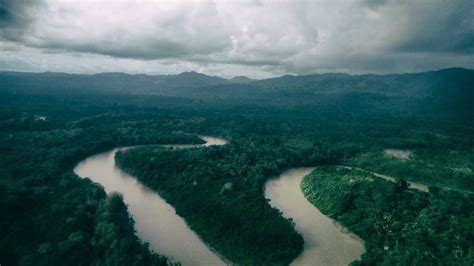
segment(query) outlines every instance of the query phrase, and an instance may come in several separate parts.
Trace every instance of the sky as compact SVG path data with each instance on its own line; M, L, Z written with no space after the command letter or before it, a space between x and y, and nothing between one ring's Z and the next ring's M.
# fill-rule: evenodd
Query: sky
M355 74L368 73L394 73L417 72L452 67L474 68L474 0L383 0L247 1L162 1L140 0L129 1L51 0L0 0L0 70L40 72L47 71L77 73L119 72L153 74L175 74L187 71L194 71L210 75L229 77L245 75L254 78L265 78L289 74L301 75L313 73L344 72Z

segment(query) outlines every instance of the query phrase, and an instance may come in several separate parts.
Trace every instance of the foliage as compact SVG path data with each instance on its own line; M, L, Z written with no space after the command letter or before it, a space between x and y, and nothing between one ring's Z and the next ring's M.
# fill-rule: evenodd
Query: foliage
M165 129L164 124L169 123L169 128L184 121L174 117L163 116L159 122L148 123L145 115L140 122L135 119L124 119L124 115L105 114L86 117L71 121L60 121L62 112L50 112L47 121L36 121L32 110L24 109L20 112L10 107L4 111L10 120L4 122L10 125L3 128L0 137L0 204L0 211L5 214L0 221L0 261L6 265L131 265L166 265L166 259L150 253L148 249L135 235L133 223L120 197L112 195L107 198L102 188L87 179L80 179L71 172L73 166L79 161L89 155L112 148L116 145L130 145L146 143L199 143L203 141L195 136Z
M307 198L324 213L332 217L340 222L365 240L366 252L359 263L355 261L354 265L415 265L419 264L442 265L472 265L474 258L473 242L474 238L474 199L472 195L451 191L437 190L431 193L418 192L374 176L358 170L351 170L340 167L318 167L314 172L303 179L302 188Z
M289 164L285 151L276 145L262 143L257 147L249 141L241 144L232 143L222 147L199 148L187 150L171 150L151 148L137 148L116 154L116 160L121 168L137 176L141 182L154 189L175 207L178 214L183 217L188 223L206 242L235 263L256 265L269 264L288 264L302 250L303 240L292 228L291 222L281 217L278 211L270 207L263 196L262 187L266 179L276 174Z
M7 265L23 264L27 265L161 264L166 260L150 253L134 234L132 222L118 196L107 197L101 187L71 173L72 167L87 156L118 146L145 144L203 143L195 134L222 136L231 141L227 146L177 151L143 148L119 154L117 158L123 167L166 198L205 241L232 260L246 264L288 264L302 249L302 240L289 222L265 202L262 188L267 179L287 168L302 166L351 164L404 179L421 181L441 188L472 189L472 137L474 130L470 105L470 70L452 69L412 75L366 76L337 77L333 75L305 76L286 80L248 81L244 84L233 84L217 79L199 76L199 83L194 74L179 78L179 88L170 88L173 80L160 87L153 84L138 88L148 77L137 75L130 81L120 75L72 76L48 73L25 79L5 77L16 73L2 73L0 79L0 211L4 214L0 220L0 263ZM413 236L403 244L413 253L404 254L399 248L400 256L386 256L387 251L380 251L380 243L391 240L390 235L380 237L369 250L366 261L401 261L415 265L422 256L411 248L417 246L424 252L444 254L446 262L472 262L472 252L465 248L472 245L472 213L460 211L470 210L472 199L462 193L431 187L431 194L394 193L393 184L373 180L374 198L369 200L359 195L368 206L362 212L407 214L398 226L413 225L414 209L423 214L421 233L406 231ZM380 152L386 148L411 149L415 156L409 162L384 157ZM333 194L331 209L348 211L340 194ZM139 94L160 89L174 94L164 96ZM360 223L361 236L371 234L366 223ZM355 228L365 215L351 222ZM387 201L387 194L396 198ZM399 208L394 202L402 202Z

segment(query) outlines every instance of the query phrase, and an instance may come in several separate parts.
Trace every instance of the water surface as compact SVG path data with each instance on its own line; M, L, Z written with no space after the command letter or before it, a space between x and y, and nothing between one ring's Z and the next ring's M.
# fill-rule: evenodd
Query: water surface
M178 261L183 265L225 265L226 263L217 255L211 251L193 231L189 229L184 219L177 215L174 208L161 198L157 192L150 189L140 183L136 177L129 175L118 168L115 162L114 156L117 151L128 149L127 147L123 147L89 157L80 163L74 168L74 172L79 176L84 178L88 177L92 180L102 185L107 193L114 192L118 192L123 195L124 202L128 205L128 210L134 218L138 237L143 240L150 243L151 250L168 257L174 261ZM185 148L201 146L222 145L226 143L224 139L204 136L200 136L206 143L202 145L166 145L167 147L178 148Z
M184 265L225 265L226 263L222 257L210 250L202 240L187 225L183 218L176 214L174 208L161 198L157 192L150 189L140 183L137 178L126 173L119 169L115 162L114 156L117 151L128 149L131 147L121 147L89 157L80 163L74 168L74 172L83 178L88 177L92 180L102 185L107 193L118 192L123 195L124 201L135 221L135 227L139 238L149 243L152 250ZM271 205L281 210L284 216L293 219L296 229L303 237L305 241L304 250L291 265L345 265L359 258L364 251L363 242L354 235L349 233L333 220L323 214L313 205L307 201L300 187L301 179L311 172L313 168L296 168L285 172L277 178L267 182L265 189L265 196L269 199ZM223 139L204 136L199 136L207 142L202 145L160 145L171 148L186 148L215 145L223 145L227 142Z
M303 237L305 242L303 252L290 264L303 266L312 265L347 265L351 262L358 259L365 252L363 241L355 235L350 233L335 221L321 213L319 210L306 199L301 189L301 182L304 176L308 175L314 168L294 168L283 173L278 177L267 182L265 186L265 197L270 199L270 204L281 211L286 218L292 218L295 224L295 228Z

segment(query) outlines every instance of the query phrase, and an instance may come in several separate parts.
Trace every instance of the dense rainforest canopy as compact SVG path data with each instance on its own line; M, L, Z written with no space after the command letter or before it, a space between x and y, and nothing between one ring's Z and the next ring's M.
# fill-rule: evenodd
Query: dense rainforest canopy
M330 166L328 167L319 167L311 174L305 177L302 183L302 188L308 199L322 211L341 222L354 232L366 240L365 244L367 251L363 256L361 264L378 265L387 265L400 264L404 265L435 264L470 265L474 259L474 251L471 244L474 236L472 228L474 211L474 195L436 188L431 188L429 193L420 192L406 187L402 182L396 183L388 182L364 171Z
M288 264L302 251L303 239L293 228L292 223L266 202L262 192L264 182L288 168L299 166L324 166L306 178L303 187L308 199L324 212L340 221L365 240L367 251L360 264L415 264L420 261L444 264L472 265L474 240L472 194L474 190L473 95L472 70L449 69L426 73L382 76L316 75L234 83L227 80L192 73L153 85L145 80L158 77L112 75L76 76L53 74L0 73L0 209L4 215L0 220L0 264L5 265L166 265L167 259L150 251L135 235L133 222L119 194L106 195L103 188L87 179L81 179L72 172L74 165L87 156L119 146L143 144L202 143L197 134L220 136L230 141L226 146L184 150L171 150L144 147L117 154L117 160L122 168L138 177L140 181L161 194L208 244L233 261L244 264ZM348 165L406 180L424 183L430 186L429 193L417 192L354 170L341 170L333 165ZM410 151L408 159L387 155L384 149Z

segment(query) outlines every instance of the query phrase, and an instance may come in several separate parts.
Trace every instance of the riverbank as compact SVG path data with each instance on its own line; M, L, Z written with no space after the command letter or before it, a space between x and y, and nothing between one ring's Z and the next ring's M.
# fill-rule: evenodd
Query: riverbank
M137 177L140 181L159 193L168 202L175 207L177 213L186 220L189 225L208 245L224 255L235 264L256 265L268 264L287 265L296 258L303 248L303 238L295 232L290 222L282 217L277 210L271 207L264 198L261 189L265 180L273 175L278 168L270 171L268 162L271 162L275 152L274 146L260 145L258 150L252 145L231 143L223 146L214 146L203 149L162 149L142 147L116 154L116 160L121 169ZM249 162L244 157L254 161Z
M335 219L365 240L367 252L362 255L361 263L371 265L414 264L445 264L468 265L473 261L469 256L461 256L454 251L469 252L470 235L462 225L470 224L472 217L473 199L471 195L451 191L441 190L428 193L424 193L401 186L361 170L332 166L320 166L311 174L303 178L302 187L306 197L325 214ZM447 222L447 216L450 221L456 220L458 222ZM454 234L457 238L447 237Z
M75 167L74 172L81 177L88 177L94 181L102 185L107 193L117 192L123 195L124 202L128 205L128 209L133 217L138 236L143 240L149 243L152 250L169 258L173 261L179 262L183 265L223 265L227 264L218 256L211 252L195 233L189 228L184 220L176 214L174 208L163 199L154 191L148 188L137 181L136 177L129 175L121 170L115 163L115 154L119 151L125 151L130 148L125 147L123 148L117 148L110 151L92 156L81 162ZM207 142L202 145L222 145L226 143L225 140L209 137L202 137ZM187 145L165 145L169 148L178 148L182 149L196 147L200 145ZM160 145L153 145L154 148ZM135 148L140 147L144 146L135 146Z
M265 187L265 197L270 200L270 204L281 211L284 217L291 219L295 226L295 229L304 237L304 248L302 252L291 264L295 266L312 265L347 265L353 261L358 260L364 251L364 242L357 236L349 232L334 220L326 216L305 198L300 186L303 178L312 172L315 168L294 168L286 171L277 177L268 181Z

